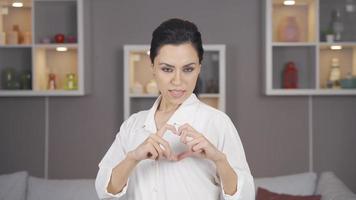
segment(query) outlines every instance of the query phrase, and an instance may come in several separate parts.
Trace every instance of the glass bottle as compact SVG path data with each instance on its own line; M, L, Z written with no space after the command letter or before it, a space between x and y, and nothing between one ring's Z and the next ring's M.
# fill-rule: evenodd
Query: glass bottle
M333 11L332 16L331 27L334 33L334 37L335 41L341 41L342 39L342 34L344 30L344 25L342 21L341 15L341 11L338 9L337 9Z
M21 73L20 80L20 88L26 90L28 90L32 88L32 78L31 71L29 70L25 70Z
M339 59L337 58L332 58L331 63L331 67L330 71L329 78L328 82L331 83L331 88L340 88L340 84L341 72L339 63Z
M48 89L51 90L55 90L56 88L56 77L54 73L50 73L48 76Z
M69 90L73 90L77 89L76 82L76 77L74 73L68 73L66 76L66 89Z

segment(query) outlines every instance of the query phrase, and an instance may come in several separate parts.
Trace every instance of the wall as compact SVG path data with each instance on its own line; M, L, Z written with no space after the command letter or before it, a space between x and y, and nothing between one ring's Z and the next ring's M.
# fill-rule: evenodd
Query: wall
M153 30L162 20L172 17L183 17L195 22L200 28L205 44L227 44L227 112L238 128L253 175L257 177L303 172L313 168L317 171L332 170L356 192L356 159L354 155L356 147L353 143L356 139L356 129L354 121L356 117L356 104L355 97L270 97L263 94L264 63L263 48L263 6L259 0L220 1L208 0L184 0L180 1L166 0L145 1L133 0L105 0L92 0L92 38L93 90L92 94L84 97L49 97L49 178L95 178L98 163L110 145L123 119L123 44L149 44ZM27 168L33 175L44 176L44 128L45 98L0 98L0 163L9 163L0 167L0 174ZM313 131L312 140L310 140L309 130Z

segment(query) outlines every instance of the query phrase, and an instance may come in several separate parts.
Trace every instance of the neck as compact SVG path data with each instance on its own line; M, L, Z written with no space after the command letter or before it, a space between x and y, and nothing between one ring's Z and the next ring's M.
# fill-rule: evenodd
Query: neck
M162 98L158 107L157 110L163 112L172 112L176 110L177 110L180 105L181 104L174 104L170 103L163 98L163 95Z

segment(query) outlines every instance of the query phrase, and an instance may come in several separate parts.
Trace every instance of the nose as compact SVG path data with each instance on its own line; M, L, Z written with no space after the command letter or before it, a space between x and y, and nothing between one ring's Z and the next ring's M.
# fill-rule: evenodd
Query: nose
M180 70L177 70L174 75L173 79L172 80L172 84L176 85L180 85L181 83L181 75L179 71Z

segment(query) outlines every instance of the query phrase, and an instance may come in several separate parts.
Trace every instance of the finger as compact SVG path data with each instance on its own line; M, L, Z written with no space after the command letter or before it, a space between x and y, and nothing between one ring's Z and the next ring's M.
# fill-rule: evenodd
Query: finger
M151 140L150 143L155 149L157 151L158 155L157 159L161 159L163 156L163 151L159 145L159 144L154 141Z
M201 134L199 133L192 127L188 124L186 124L182 125L182 126L178 128L178 132L179 132L181 136L182 132L187 131L188 131L189 134L187 135L193 138L199 137Z
M173 133L178 135L178 133L176 129L173 125L167 124L166 124L162 127L160 127L162 128L158 130L156 134L161 137L163 137L164 133L168 130L172 131Z
M193 134L195 133L191 133L193 132L187 129L183 129L181 135L180 140L181 142L186 144L187 143L194 139L194 138L198 138L200 136Z
M152 139L154 139L158 144L159 142L161 149L162 147L163 153L166 157L167 159L171 159L171 155L172 153L171 148L168 142L160 137L156 135L152 134L154 135L151 135Z
M201 142L192 147L192 151L195 152L199 150L205 150L208 145L208 142L204 141Z
M191 124L186 123L184 124L178 128L178 131L180 134L183 129L194 130L190 125Z
M184 152L178 155L177 158L178 161L186 158L191 156L193 153L194 152L189 151L185 151L187 152Z
M148 145L147 149L148 148L147 158L154 160L156 160L158 156L158 154L154 147L152 145Z
M204 138L203 137L199 137L199 138L194 139L187 143L187 145L190 151L194 151L192 147L195 146L200 143L204 141Z

